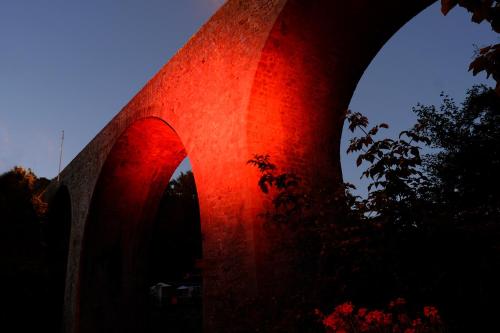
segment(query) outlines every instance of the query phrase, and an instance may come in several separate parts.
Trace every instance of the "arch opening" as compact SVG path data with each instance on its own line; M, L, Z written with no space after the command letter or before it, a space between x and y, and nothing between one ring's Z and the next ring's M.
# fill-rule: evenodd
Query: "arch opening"
M146 332L154 330L149 295L151 285L157 270L154 265L176 267L175 262L165 262L173 257L159 253L157 244L174 239L181 239L186 235L174 229L184 222L172 213L172 207L165 203L166 195L171 187L169 182L177 167L186 157L186 151L179 137L171 127L158 118L147 118L137 121L127 128L114 145L105 162L94 191L85 231L80 272L79 304L80 332ZM196 238L201 254L201 232L200 237ZM155 258L167 259L158 264ZM199 231L199 213L197 227Z
M54 197L49 203L48 210L48 222L44 231L47 248L47 259L49 278L49 283L50 307L52 314L50 322L52 332L60 332L62 327L62 320L66 282L66 278L72 218L71 201L68 189L65 185L61 185Z
M196 187L192 171L187 170L190 161L181 163L171 179L161 198L152 233L148 269L148 281L150 296L148 307L149 317L149 332L202 332L202 310L201 295L202 287L201 270L202 250L200 214Z
M368 67L355 90L349 107L354 112L361 112L370 119L370 126L385 122L392 128L377 135L381 139L386 137L397 139L399 132L411 128L418 118L410 112L417 104L434 105L439 109L443 102L441 92L448 94L459 103L463 100L467 90L478 83L491 86L492 80L472 76L468 69L475 44L489 44L498 38L488 25L466 25L464 29L462 23L470 20L469 14L463 9L454 10L445 18L440 14L439 3L435 3L410 20L387 42ZM497 308L491 295L498 295L499 289L492 281L491 276L498 276L499 272L492 263L499 261L496 252L485 250L487 242L492 242L479 231L487 225L479 226L479 221L465 233L465 227L458 227L445 220L446 216L443 210L451 208L444 206L438 215L433 209L425 211L424 225L411 231L395 233L390 240L395 244L388 253L393 260L386 276L377 276L378 272L372 272L366 277L362 288L355 288L355 292L365 299L370 297L381 303L392 297L404 297L413 304L433 303L442 311L443 317L451 329L458 332L467 332L490 326L490 309ZM342 173L346 182L354 183L358 188L355 194L367 197L369 180L359 178L366 167L356 167L357 154L345 155L351 137L363 137L363 133L351 134L344 123L341 148ZM430 147L423 145L422 154L437 152ZM475 312L468 312L467 304L475 304ZM424 212L415 209L415 216ZM475 289L475 285L481 285L481 289Z
M469 14L461 8L451 11L447 16L443 16L440 9L440 2L434 2L425 8L402 26L380 49L368 65L356 86L348 107L354 112L360 112L369 118L371 125L387 122L390 127L379 135L396 138L399 132L411 128L416 120L416 116L410 111L419 103L426 105L439 105L442 101L440 94L443 92L460 101L464 98L466 90L477 84L492 85L493 81L482 76L473 76L468 70L474 51L474 47L493 43L498 37L486 24L477 25L470 22ZM362 168L356 167L356 155L345 154L351 138L358 135L350 133L345 123L342 131L340 157L344 180L357 186L356 194L366 196L367 179L360 180Z

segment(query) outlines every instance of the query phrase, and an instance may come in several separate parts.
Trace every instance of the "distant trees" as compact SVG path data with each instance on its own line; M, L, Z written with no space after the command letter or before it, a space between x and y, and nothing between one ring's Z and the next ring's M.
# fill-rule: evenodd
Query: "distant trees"
M2 209L4 217L2 220L6 223L16 223L22 221L26 222L32 220L42 217L46 210L46 204L40 199L40 195L49 182L46 178L38 178L31 169L27 169L17 166L10 171L0 175L0 206Z
M198 198L193 172L180 173L176 178L171 180L165 190L159 205L156 219L154 222L149 259L149 275L148 282L153 285L159 282L170 283L176 287L182 284L188 284L192 283L202 285L199 261L202 257L202 239ZM202 332L202 308L201 299L194 298L192 304L160 309L150 306L150 327L148 331L155 332L165 331L174 332Z
M443 14L445 15L456 6L460 6L464 8L472 14L472 22L479 23L485 21L490 24L493 31L500 33L500 0L441 0ZM484 71L488 77L490 76L497 82L496 89L497 94L500 94L500 44L497 44L486 46L480 49L476 57L470 65L470 69L474 75Z
M0 295L0 306L3 310L0 313L1 330L11 327L18 332L25 332L47 327L49 311L47 306L48 290L47 271L45 247L43 243L41 221L45 218L46 206L40 196L49 181L43 178L38 178L31 170L20 167L16 167L0 176Z
M418 116L422 134L428 137L435 151L425 159L424 169L430 179L426 185L424 194L427 200L441 206L452 208L460 213L447 217L462 225L472 218L492 221L499 221L500 215L500 194L496 189L500 184L500 99L493 91L484 86L477 86L469 90L462 106L457 106L453 100L445 95L443 107L439 110L432 106L419 106L415 110Z
M180 281L188 274L196 272L195 264L197 259L202 259L202 247L198 198L193 173L188 171L171 180L164 192L156 218L151 246L151 266L150 278L152 283L163 281Z
M306 189L295 174L281 171L267 155L256 155L248 162L261 172L259 186L263 192L271 196L273 208L263 214L268 230L282 232L283 237L273 237L285 245L274 244L274 251L292 251L298 258L293 264L298 272L310 277L321 295L314 296L318 307L324 309L346 301L353 301L362 306L379 307L393 297L406 297L416 308L430 303L438 306L453 332L481 332L497 326L494 313L499 312L500 280L500 119L500 45L496 44L480 49L469 68L475 74L484 72L498 83L495 90L482 86L470 88L461 106L444 94L441 107L418 105L413 109L419 119L414 127L393 138L376 139L377 134L388 125L382 124L369 128L368 119L359 113L347 112L346 117L350 131L358 131L361 135L351 140L348 152L358 154L357 165L366 167L362 175L369 179L368 196L363 199L352 194L353 184L339 183L335 192L324 188ZM474 23L488 22L494 31L500 32L500 0L442 0L442 10L445 15L457 5L471 12ZM307 302L299 305L303 315L312 309Z

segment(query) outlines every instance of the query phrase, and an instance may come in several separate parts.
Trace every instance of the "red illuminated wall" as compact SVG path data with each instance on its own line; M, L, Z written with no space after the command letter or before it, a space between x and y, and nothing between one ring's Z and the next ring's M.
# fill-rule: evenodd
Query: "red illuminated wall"
M343 113L364 70L382 46L401 26L433 1L429 0L344 1L324 0L229 0L214 16L144 88L136 95L63 172L62 179L71 192L73 216L66 294L65 328L67 332L103 332L119 319L130 324L119 327L132 329L136 323L127 319L140 312L140 308L122 305L132 300L141 303L135 290L141 283L141 249L147 245L147 232L161 192L172 172L187 153L190 158L198 190L203 238L204 324L206 332L256 331L263 307L254 304L257 298L266 305L287 291L282 281L293 281L294 274L278 267L264 235L261 219L256 216L266 208L266 200L257 187L258 172L245 164L255 153L268 154L285 171L298 173L308 186L335 184L341 177L339 149ZM99 298L101 290L111 287L118 278L121 286L114 296ZM120 307L119 318L101 318L110 307Z
M95 188L86 228L81 265L80 294L80 332L143 332L147 306L148 287L146 279L148 256L148 246L159 201L174 171L187 154L176 133L159 118L145 118L137 121L122 134L109 154Z

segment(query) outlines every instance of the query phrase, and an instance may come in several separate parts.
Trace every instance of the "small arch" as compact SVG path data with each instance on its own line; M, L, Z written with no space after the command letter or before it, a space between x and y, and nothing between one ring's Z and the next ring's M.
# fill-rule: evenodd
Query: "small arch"
M85 230L80 272L80 310L80 332L143 332L147 330L148 276L148 266L151 242L160 203L166 187L174 171L187 155L184 146L176 132L160 118L145 118L135 122L124 131L114 145L105 162L94 191Z

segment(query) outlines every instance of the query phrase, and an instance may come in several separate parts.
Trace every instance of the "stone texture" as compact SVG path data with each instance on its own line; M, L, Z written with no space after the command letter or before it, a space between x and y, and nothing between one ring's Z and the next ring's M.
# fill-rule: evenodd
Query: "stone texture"
M274 297L273 290L281 283L272 273L272 255L263 235L262 221L256 216L264 210L266 200L257 187L258 173L245 162L255 154L269 154L282 169L299 174L308 185L333 184L341 178L339 147L344 114L357 83L367 66L386 41L405 23L434 0L343 1L325 0L229 0L201 29L144 87L62 172L62 182L68 189L71 197L72 223L65 299L64 332L108 332L93 315L92 304L110 277L96 278L97 286L90 283L101 265L106 265L106 255L120 236L125 284L132 286L134 271L140 270L141 250L147 240L149 212L154 212L160 190L184 156L190 157L198 190L202 224L204 261L204 327L206 332L259 331L259 307L252 303L257 296L264 299ZM134 300L133 287L122 289L124 299ZM130 331L138 331L133 322L123 319ZM133 311L133 307L121 309L121 314Z

